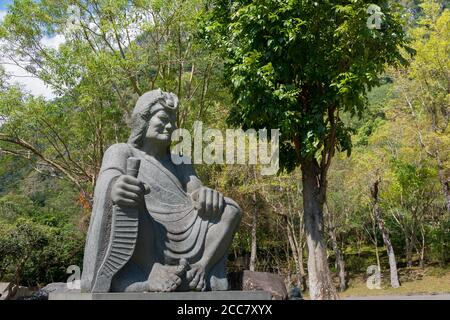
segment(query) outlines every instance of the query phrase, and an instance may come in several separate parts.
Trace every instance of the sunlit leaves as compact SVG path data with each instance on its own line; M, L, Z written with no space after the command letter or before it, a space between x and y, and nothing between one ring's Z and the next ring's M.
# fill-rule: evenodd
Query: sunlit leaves
M237 105L231 111L229 123L246 127L280 127L283 139L291 142L294 136L300 136L302 157L317 156L317 152L323 148L324 141L329 138L332 127L337 126L337 148L345 152L351 150L350 131L339 119L340 114L336 113L336 121L332 124L328 114L341 110L361 117L367 103L366 92L379 83L379 77L385 66L400 61L399 50L406 42L398 9L389 7L386 2L380 3L384 14L383 27L379 30L371 30L366 27L368 1L346 1L338 5L330 1L313 2L309 1L284 1L266 0L257 2L234 1L232 9L226 1L216 1L207 34L221 33L222 37L208 36L221 48L226 62L226 73Z

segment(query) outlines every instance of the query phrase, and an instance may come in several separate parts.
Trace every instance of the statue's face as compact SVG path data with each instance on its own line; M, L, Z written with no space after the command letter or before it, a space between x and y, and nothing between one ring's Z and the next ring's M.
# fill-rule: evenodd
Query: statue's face
M163 143L164 144L170 144L172 132L176 129L176 118L175 114L169 113L164 110L160 110L154 115L153 115L149 121L149 125L147 130L146 137L150 142L155 142L159 144Z

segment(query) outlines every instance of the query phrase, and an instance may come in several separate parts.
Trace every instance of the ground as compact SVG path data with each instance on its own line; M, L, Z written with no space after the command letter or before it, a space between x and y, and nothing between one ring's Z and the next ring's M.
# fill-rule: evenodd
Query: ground
M407 268L399 269L401 285L400 288L394 289L389 286L389 273L384 273L382 277L382 289L369 289L366 284L367 276L363 274L349 279L349 287L346 291L339 293L340 299L356 299L360 298L367 299L393 299L391 298L407 299L411 298L416 299L450 299L450 268L428 267L424 269L418 268ZM308 293L304 294L305 299L309 299Z

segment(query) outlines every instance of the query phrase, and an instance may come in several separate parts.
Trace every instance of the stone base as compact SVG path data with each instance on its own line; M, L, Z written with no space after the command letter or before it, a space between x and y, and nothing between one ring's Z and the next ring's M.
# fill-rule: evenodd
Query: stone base
M211 291L209 292L177 292L161 293L157 292L141 293L81 293L77 292L57 293L49 293L49 300L271 300L272 296L269 292L263 291Z

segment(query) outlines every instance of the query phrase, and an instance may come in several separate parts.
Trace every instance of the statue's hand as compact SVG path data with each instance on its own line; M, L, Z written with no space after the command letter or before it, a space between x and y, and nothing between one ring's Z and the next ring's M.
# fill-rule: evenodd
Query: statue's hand
M122 206L133 207L138 207L140 204L146 191L145 185L141 181L134 177L129 175L121 175L116 181L112 188L111 193L111 197L113 202L118 205Z
M219 217L222 215L225 205L224 197L223 194L215 190L206 187L202 187L193 194L193 199L196 203L199 214L206 217L214 218Z

